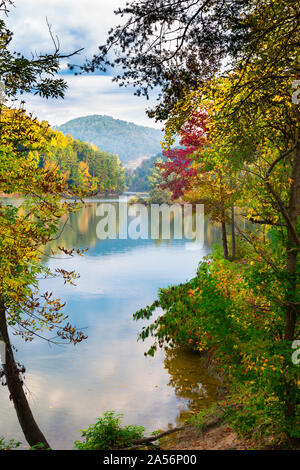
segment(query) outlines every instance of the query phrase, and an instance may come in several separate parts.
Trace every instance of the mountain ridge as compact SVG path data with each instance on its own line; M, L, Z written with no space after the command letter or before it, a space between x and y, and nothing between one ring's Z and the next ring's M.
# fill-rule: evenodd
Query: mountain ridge
M55 127L56 129L64 134L71 134L73 138L94 144L101 150L118 155L123 164L136 160L141 157L150 157L161 151L161 142L163 135L159 129L141 125L104 115L93 114L72 119L63 124Z

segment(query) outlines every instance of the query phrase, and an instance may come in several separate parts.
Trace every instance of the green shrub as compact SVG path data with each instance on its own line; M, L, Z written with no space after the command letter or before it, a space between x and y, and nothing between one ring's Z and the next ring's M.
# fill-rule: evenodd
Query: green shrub
M14 439L10 439L7 443L3 437L1 437L0 440L0 451L5 450L10 450L15 449L21 446L21 442L15 441Z
M235 243L236 243L235 252L235 260L249 259L253 259L254 253L253 247L242 238L238 236L236 236ZM232 252L232 240L230 236L227 239L228 244L228 248L230 255Z
M152 204L170 204L171 202L171 194L168 190L164 190L156 187L149 192L149 203Z
M78 441L74 443L76 449L85 450L104 450L119 449L129 447L134 439L140 439L143 437L144 429L142 426L130 425L121 427L121 420L123 416L122 414L117 414L113 411L107 411L102 418L98 418L96 424L89 426L87 430L81 430L81 437L85 438L84 442Z
M152 305L138 311L134 316L135 320L150 320L154 311L160 306L163 312L153 323L143 326L139 337L142 341L149 337L153 337L153 343L146 354L153 356L158 347L168 347L188 345L197 351L209 351L213 357L216 373L222 374L226 387L231 390L231 406L235 407L232 419L232 425L243 434L257 435L257 437L285 433L296 438L300 437L300 424L297 417L287 421L284 414L285 400L285 383L287 379L298 385L296 402L300 404L299 369L291 360L291 349L280 334L284 329L284 309L277 299L282 299L286 290L285 279L278 279L280 272L274 273L270 267L262 263L260 259L244 263L232 263L223 259L219 248L214 248L213 258L208 257L200 263L196 276L188 282L159 290L159 297ZM295 337L299 336L298 328ZM200 415L198 423L202 423Z

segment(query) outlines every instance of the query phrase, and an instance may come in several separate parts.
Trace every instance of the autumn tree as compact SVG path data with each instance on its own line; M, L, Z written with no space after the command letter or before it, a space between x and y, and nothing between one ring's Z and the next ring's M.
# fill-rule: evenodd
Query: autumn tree
M20 108L9 108L1 102L0 112L0 191L7 195L20 194L25 197L24 201L18 206L0 201L0 228L1 232L0 253L0 339L5 342L6 352L6 359L1 376L8 387L22 429L29 445L41 444L45 448L49 448L49 444L35 421L30 409L23 387L23 377L24 369L15 362L14 355L8 328L28 341L32 340L36 335L53 341L42 332L56 332L57 341L67 341L76 344L85 338L83 333L69 323L63 310L64 304L54 297L52 293L38 293L38 281L40 277L51 276L61 276L65 282L74 282L77 274L60 269L52 273L42 263L43 247L55 236L60 218L63 213L73 211L77 207L61 201L61 195L66 189L66 179L53 168L41 168L39 164L39 154L45 151L49 129L48 124L39 122L31 116L27 116L22 104ZM65 82L57 76L62 58L67 57L59 52L58 42L54 38L50 29L55 49L53 53L27 58L20 53L12 53L9 48L13 34L1 19L0 26L0 74L6 89L6 95L15 101L20 93L33 92L45 97L62 97L66 88ZM6 13L11 1L2 1L0 7ZM72 255L73 251L66 253Z
M281 34L278 55L273 57L274 68L283 60L286 49L293 38L296 46L295 35L299 13L294 0L282 0L279 10L272 0L232 0L224 2L220 0L180 0L175 2L159 0L132 0L123 7L116 10L115 14L120 17L120 24L108 32L106 43L101 45L94 57L86 62L82 68L82 72L92 72L98 69L104 71L109 67L116 67L117 73L114 79L122 86L133 85L136 89L136 94L148 96L151 89L156 88L160 91L160 103L152 110L148 111L150 116L164 121L177 101L183 98L185 91L198 89L201 84L218 73L225 62L227 68L233 70L237 61L244 59L245 63L256 54L256 50L262 47L266 34ZM273 21L261 23L256 29L255 20L262 13Z
M237 188L233 186L230 176L230 165L225 165L219 154L219 149L209 141L209 122L208 107L203 107L202 111L196 110L197 106L193 94L180 101L170 115L165 127L166 135L164 146L167 147L173 143L175 134L179 134L181 148L168 149L163 152L167 160L157 165L161 171L164 179L160 186L171 189L173 199L181 198L185 201L195 204L200 203L205 205L205 213L209 214L212 222L220 222L222 229L222 237L223 249L225 260L229 257L227 238L227 225L230 221L229 209L233 208L234 201L237 196ZM235 254L234 250L235 232L233 226L232 233L233 258ZM232 225L234 225L234 208L231 212Z
M274 310L280 305L284 321L282 333L286 372L282 382L282 391L285 403L286 431L292 438L296 423L297 391L297 369L291 362L291 346L298 333L299 327L299 221L300 195L299 124L299 105L292 102L293 84L299 73L299 62L294 48L297 41L294 18L295 9L287 2L277 1L272 4L273 17L270 17L267 8L253 16L253 28L264 30L266 23L270 25L269 33L264 35L264 42L256 51L256 57L249 59L247 64L242 60L236 70L225 78L212 81L208 87L209 92L199 91L199 106L207 104L207 100L213 103L210 131L212 140L221 151L223 163L230 162L237 172L237 177L242 180L243 194L241 202L248 218L259 227L264 227L267 233L277 234L276 239L281 248L280 256L278 247L270 250L270 244L265 238L259 243L257 237L252 235L247 238L261 258L262 271L273 273L275 285L278 281L282 290L278 298L274 303ZM272 24L277 24L278 16L282 18L282 28L275 31ZM283 31L285 36L285 54L281 49ZM283 23L289 11L291 22Z
M239 166L246 180L244 197L248 198L248 218L253 222L261 226L277 228L285 255L286 261L282 268L284 273L285 299L281 299L284 306L285 318L284 338L288 352L295 337L299 315L299 251L300 247L299 238L300 179L299 126L299 111L291 101L292 90L290 81L283 82L277 81L272 84L272 92L268 91L268 96L260 91L255 91L246 85L235 97L231 105L237 104L234 115L231 114L230 121L225 117L230 109L225 105L218 127L221 138L226 132L236 153L240 152L241 160ZM286 415L291 430L295 421L296 405L296 375L292 379L287 371L285 398L286 404ZM244 74L244 79L251 83L253 79L253 75ZM242 102L251 92L251 99L247 99L247 110ZM278 276L278 268L270 259L270 264ZM287 355L287 370L291 369L290 359ZM237 78L241 83L245 83L243 79ZM262 71L256 70L258 77ZM252 136L252 142L248 141Z
M183 90L186 96L190 95L198 110L209 108L209 135L211 146L211 159L216 158L233 188L238 185L241 191L238 203L245 217L256 225L256 229L240 231L240 236L250 245L252 258L246 271L228 265L228 283L224 283L224 272L222 263L211 268L203 262L199 272L199 279L187 284L185 294L188 300L182 310L176 302L176 295L183 295L180 288L161 293L161 302L154 304L146 311L137 312L136 318L149 318L152 309L160 305L166 310L166 316L143 332L145 338L149 332L157 333L161 345L165 335L171 335L172 328L164 329L169 323L173 328L172 317L176 311L192 322L185 335L192 331L197 341L197 329L202 319L200 312L203 307L202 336L208 335L208 344L213 348L221 344L213 341L213 333L217 336L214 323L206 329L209 294L202 286L210 287L215 282L221 287L216 291L221 292L218 305L211 299L212 311L219 315L219 341L223 341L226 328L230 339L231 332L238 331L242 320L245 326L244 335L248 338L238 360L249 365L240 374L249 373L260 360L256 348L261 348L261 358L269 350L267 362L263 363L255 380L247 384L256 394L263 393L273 396L277 404L277 416L284 414L283 428L292 443L299 440L299 421L297 417L299 402L299 370L291 361L293 341L299 336L299 272L299 248L300 170L299 135L299 104L291 100L299 77L299 7L289 0L266 1L253 1L242 22L248 25L248 31L238 56L231 64L231 69L215 76L199 87ZM173 135L180 130L189 117L189 101L177 95L173 108L176 121L170 116ZM239 290L244 281L248 295L244 290L245 302L238 313L236 324L229 326L233 315L225 316L227 298L240 303ZM183 172L193 168L198 169L196 177L200 180L202 168L194 165L194 159L197 164L197 153L193 152L189 162L183 161ZM253 294L263 304L259 306L254 303L248 314L248 320L254 312L251 322L246 319L241 319ZM232 273L236 268L238 272L235 288L229 296L233 280ZM191 189L183 181L181 188L183 195ZM234 348L229 340L225 347L232 348L231 358L234 363ZM269 361L274 361L265 375L265 370ZM178 106L181 101L185 102L180 113ZM209 156L210 148L208 144L204 153ZM187 178L188 185L192 184L193 178ZM254 356L252 363L247 362L250 356ZM190 308L194 314L188 316Z

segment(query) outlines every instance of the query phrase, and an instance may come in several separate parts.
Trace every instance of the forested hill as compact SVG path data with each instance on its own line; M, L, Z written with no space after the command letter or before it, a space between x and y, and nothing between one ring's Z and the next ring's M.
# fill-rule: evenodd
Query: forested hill
M156 156L149 158L143 160L140 165L133 169L126 169L128 190L133 191L139 192L150 191L151 187L149 177L154 168L154 164L158 158L160 158L163 156L161 154L157 154Z
M162 132L156 129L150 127L140 126L133 123L117 119L103 115L92 115L71 120L56 128L64 134L70 134L76 139L94 144L102 150L110 153L117 154L122 162L126 164L131 161L135 160L142 156L152 156L160 152L161 148Z
M98 191L102 193L121 193L126 189L125 172L124 167L117 156L101 150L92 144L88 144L77 139L73 139L71 135L64 136L63 133L51 130L48 134L47 139L48 144L47 149L40 157L40 165L46 169L49 167L56 168L65 177L69 188L93 188L93 191Z

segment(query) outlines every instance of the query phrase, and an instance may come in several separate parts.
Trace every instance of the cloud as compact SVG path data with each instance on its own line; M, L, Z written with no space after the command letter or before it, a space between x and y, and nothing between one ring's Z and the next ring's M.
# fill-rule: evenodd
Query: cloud
M146 283L155 277L159 279L159 285L168 285L170 272L176 273L180 265L178 280L188 278L191 272L196 272L198 263L198 256L207 254L207 249L203 248L196 257L192 251L186 252L179 244L179 250L177 245L170 247L166 250L164 245L157 247L150 245L146 248L145 245L142 250L142 255L138 256L140 249L136 248L132 251L114 253L104 256L88 256L72 258L68 260L68 270L73 270L80 273L80 278L76 282L76 289L71 286L65 286L60 279L55 279L47 280L40 284L43 290L49 290L50 283L52 288L57 295L63 298L67 295L71 298L82 296L86 297L95 296L101 297L110 295L113 297L114 292L117 291L119 297L136 299ZM60 264L58 260L50 260L48 265L52 270ZM160 267L159 276L157 272L158 259L160 263ZM143 256L143 263L140 262L140 256ZM99 241L98 246L105 242ZM66 263L64 260L61 267ZM98 269L101 263L101 270Z
M57 100L52 99L46 100L37 96L29 95L25 97L26 105L26 109L34 114L41 120L46 120L52 125L59 125L71 119L83 116L95 114L107 115L117 118L133 122L137 124L161 128L154 121L149 119L145 113L145 109L155 102L154 97L149 101L142 97L137 97L133 95L133 89L128 89L120 88L117 84L112 82L112 76L89 75L87 76L72 76L68 75L64 77L68 84L68 88L64 100L61 99Z
M33 52L49 52L54 49L47 26L46 17L52 26L53 33L59 37L60 44L62 53L69 53L77 49L84 47L83 53L71 62L82 63L86 57L90 57L96 52L99 45L104 42L109 29L120 21L113 11L124 4L125 0L87 0L83 1L65 0L25 0L15 0L15 8L12 7L8 17L5 21L15 34L11 45L13 50L19 50L27 55ZM39 97L29 95L25 97L27 110L31 112L40 119L49 121L51 125L59 125L71 119L82 116L94 114L104 114L136 123L153 127L162 127L146 116L145 108L154 105L156 94L148 102L145 98L133 96L133 88L120 88L117 84L112 82L112 76L106 75L97 75L75 76L67 73L67 61L62 63L62 72L69 86L64 100L44 100Z
M118 23L119 18L114 15L114 10L125 3L121 0L87 0L83 1L65 0L27 0L15 0L15 8L10 8L10 13L6 21L14 32L13 48L21 49L27 53L31 51L48 51L52 44L48 29L46 22L46 17L52 26L54 32L60 39L61 46L63 52L70 52L75 49L85 47L85 54L90 54L96 51L99 44L103 42L110 27Z

